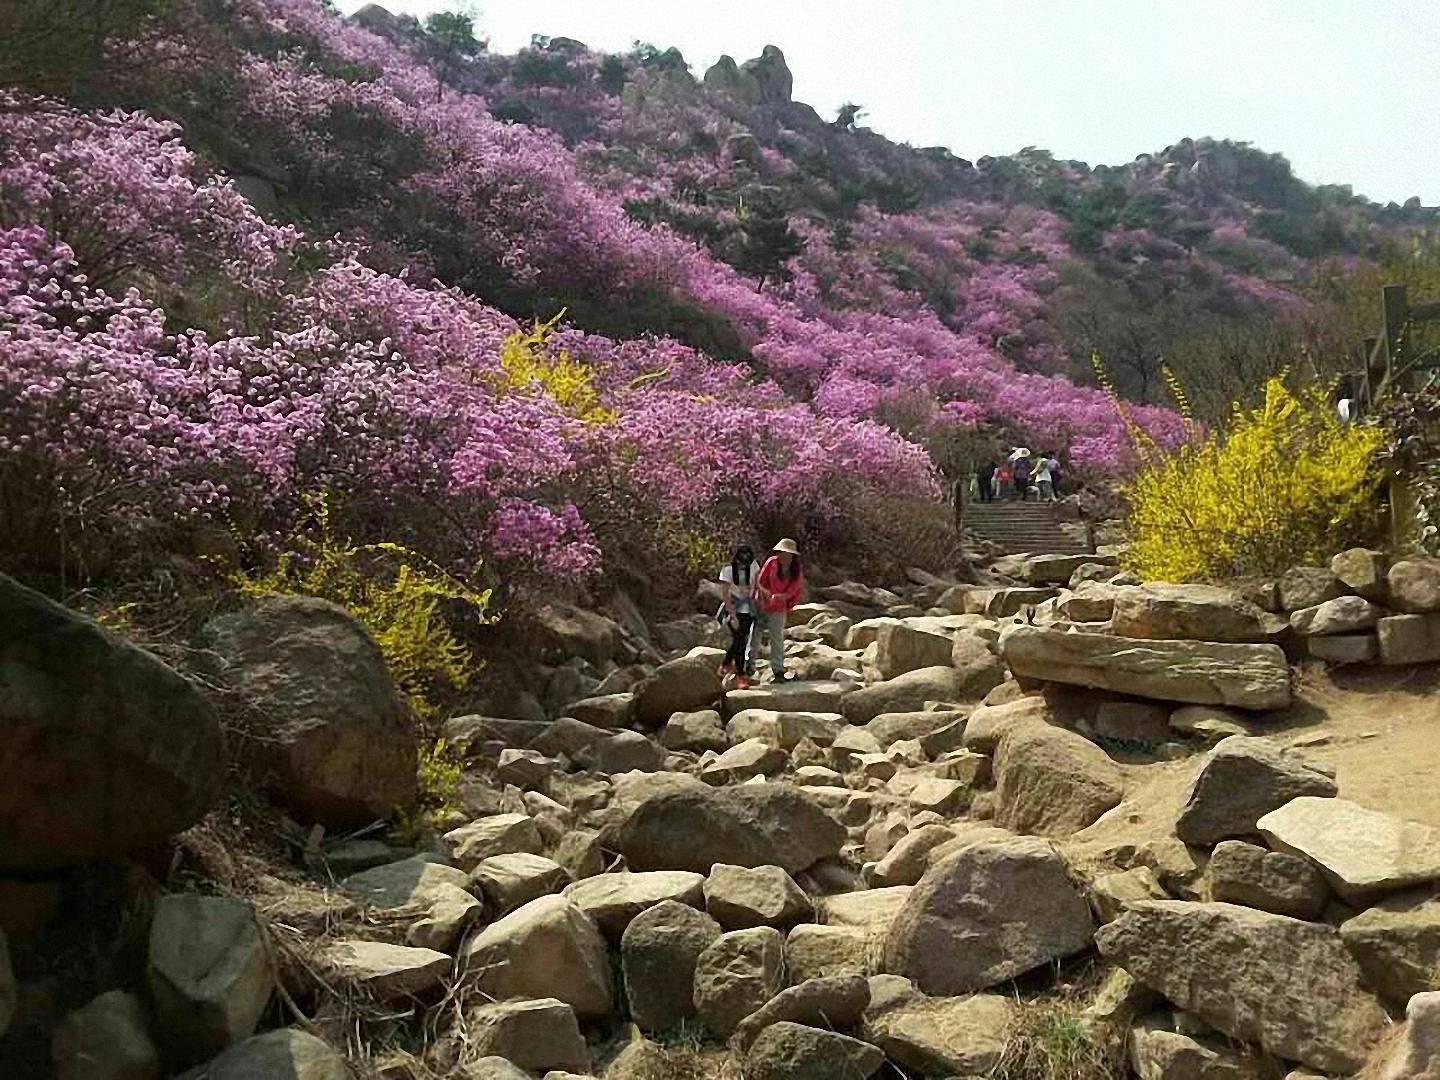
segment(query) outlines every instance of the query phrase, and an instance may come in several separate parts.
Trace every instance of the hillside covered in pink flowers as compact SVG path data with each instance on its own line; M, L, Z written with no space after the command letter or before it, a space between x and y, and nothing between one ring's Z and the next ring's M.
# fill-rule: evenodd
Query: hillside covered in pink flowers
M206 550L219 532L275 547L317 492L331 492L350 536L399 540L462 572L481 562L507 580L573 580L616 560L678 557L748 531L840 547L879 543L911 507L932 505L974 439L1019 440L1060 454L1080 479L1124 473L1133 421L1167 445L1183 436L1181 417L1166 407L1161 369L1218 388L1306 334L1306 285L1320 265L1361 261L1433 220L1420 206L1380 207L1339 188L1310 188L1281 159L1239 144L1190 139L1114 169L1055 160L1041 150L968 162L942 149L913 149L794 101L781 53L693 75L673 49L603 55L561 38L504 57L371 8L349 22L315 0L126 0L94 43L65 50L67 68L7 55L0 107L0 499L5 569L96 578L150 563L155 552ZM1096 351L1130 406L1122 416L1091 370Z

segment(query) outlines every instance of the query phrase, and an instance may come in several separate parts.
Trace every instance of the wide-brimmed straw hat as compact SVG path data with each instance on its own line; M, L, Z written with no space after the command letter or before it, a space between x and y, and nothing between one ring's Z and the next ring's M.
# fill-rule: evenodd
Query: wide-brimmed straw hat
M789 553L793 555L799 555L799 551L796 542L792 539L786 538L776 543L772 549L773 552L782 552Z

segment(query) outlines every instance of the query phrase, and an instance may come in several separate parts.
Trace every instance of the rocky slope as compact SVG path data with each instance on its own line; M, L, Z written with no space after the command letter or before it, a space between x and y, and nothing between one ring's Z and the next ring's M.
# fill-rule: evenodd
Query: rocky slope
M892 591L850 583L823 589L791 619L787 660L802 681L726 690L716 674L720 651L692 638L657 648L643 622L628 629L595 614L550 619L550 642L587 678L551 715L456 716L445 728L464 765L432 838L355 829L414 784L414 743L390 719L394 691L377 656L341 609L280 598L218 621L207 636L213 656L203 690L8 580L4 670L24 673L3 703L8 791L69 745L62 778L28 787L22 813L4 815L0 918L9 945L0 972L0 1064L17 1075L71 1077L342 1077L350 1064L383 1077L545 1077L983 1075L1310 1077L1432 1075L1440 830L1391 803L1367 806L1348 796L1344 728L1294 731L1324 662L1338 679L1370 662L1423 679L1414 644L1440 615L1440 565L1351 551L1243 595L1218 588L1138 584L1101 556L1012 556L995 565L989 584L967 587L919 573ZM227 717L231 752L272 795L289 852L245 839L227 853L212 849L229 810L180 836L171 859L145 853L203 810L189 795L222 751L214 711ZM130 911L122 937L85 976L57 983L62 896L82 888L74 867L99 861L133 867L116 903ZM78 681L124 703L129 723L114 726L68 691ZM91 642L64 674L45 667L49 639ZM643 642L641 663L617 667L625 641ZM126 746L137 722L154 734L143 749Z

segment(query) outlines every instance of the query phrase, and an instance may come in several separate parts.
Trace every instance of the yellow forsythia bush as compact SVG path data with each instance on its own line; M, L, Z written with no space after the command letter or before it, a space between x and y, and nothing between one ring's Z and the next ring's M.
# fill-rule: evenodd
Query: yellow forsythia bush
M413 713L423 721L435 720L441 711L435 697L446 689L463 689L475 674L475 661L470 650L455 636L442 611L450 603L466 604L482 622L488 619L491 590L474 590L409 548L393 543L357 545L336 533L331 523L329 498L323 495L312 501L312 529L298 531L288 539L286 552L270 572L256 577L239 571L231 579L243 595L301 594L321 597L342 606L364 625L379 647L398 686L406 694Z
M1236 405L1229 423L1167 454L1142 444L1145 463L1127 487L1130 542L1127 565L1145 579L1174 581L1219 580L1245 575L1278 573L1293 565L1313 563L1365 539L1373 526L1374 492L1379 479L1376 460L1385 436L1379 427L1342 424L1323 385L1292 392L1282 376L1267 381L1262 404L1248 410Z
M600 404L599 394L594 387L592 366L573 358L568 350L551 351L547 341L557 322L563 315L563 311L548 322L537 322L531 330L513 332L503 341L500 356L501 384L503 389L514 392L539 392L548 396L568 413L587 423L601 424L615 420L616 413Z

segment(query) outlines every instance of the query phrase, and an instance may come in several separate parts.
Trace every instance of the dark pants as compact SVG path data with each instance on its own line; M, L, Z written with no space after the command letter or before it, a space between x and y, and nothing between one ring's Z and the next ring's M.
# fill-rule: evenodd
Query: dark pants
M753 614L737 612L735 616L737 626L728 626L731 633L731 643L726 653L725 662L739 672L747 674L747 650L754 619Z

